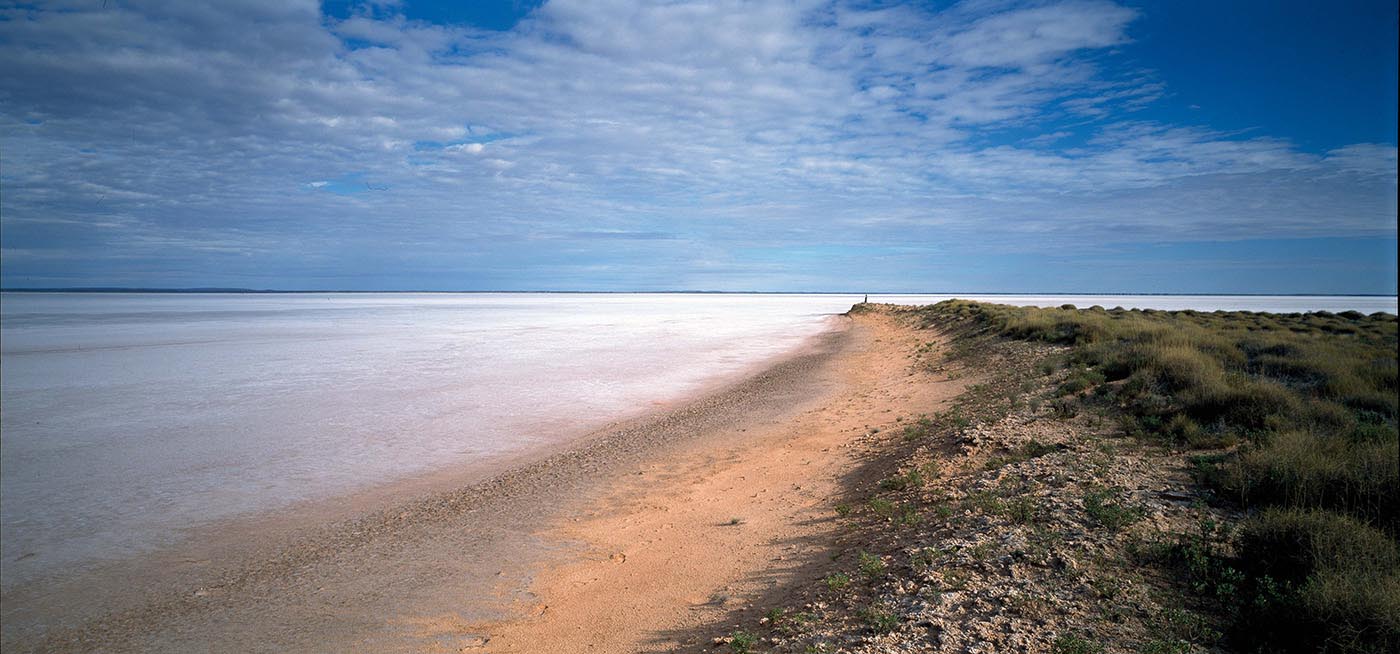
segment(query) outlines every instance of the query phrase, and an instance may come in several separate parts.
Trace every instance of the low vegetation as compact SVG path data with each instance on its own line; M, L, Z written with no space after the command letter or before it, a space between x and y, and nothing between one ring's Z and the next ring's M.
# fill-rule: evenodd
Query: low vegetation
M1296 314L1013 307L951 300L929 307L856 306L852 314L875 313L911 326L911 383L967 383L951 403L868 427L855 443L877 454L833 512L840 531L834 552L786 601L794 608L772 610L737 647L774 652L1036 651L1069 654L1185 654L1195 652L1400 652L1400 451L1397 432L1397 325L1395 315Z
M1322 651L1379 652L1400 650L1400 440L1397 434L1397 325L1395 315L1321 312L1297 314L1056 308L1042 309L950 301L911 311L926 326L955 331L963 339L991 336L1067 346L1066 353L1042 369L1061 376L1050 405L1054 415L1068 419L1088 410L1118 421L1125 433L1172 448L1203 451L1195 459L1199 480L1221 500L1243 509L1248 517L1236 525L1208 524L1158 549L1155 559L1188 575L1192 589L1214 603L1227 622L1226 644L1239 651ZM1137 510L1115 499L1113 489L1094 489L1083 497L1084 510L1105 529L1120 530L1141 517ZM1092 646L1069 635L1056 643L1056 651L1092 651ZM1176 640L1164 639L1153 646L1157 651L1174 651ZM1021 456L1043 455L1038 449Z
M757 637L749 632L743 631L736 631L731 634L728 643L730 650L735 654L749 654L757 641Z

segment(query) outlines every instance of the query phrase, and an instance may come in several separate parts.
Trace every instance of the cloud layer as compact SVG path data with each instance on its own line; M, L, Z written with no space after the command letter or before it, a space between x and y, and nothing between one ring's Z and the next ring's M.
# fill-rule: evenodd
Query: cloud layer
M0 25L0 142L3 146L3 269L6 283L222 284L256 286L372 287L382 283L419 288L806 288L838 285L808 253L834 247L881 253L891 280L906 265L973 242L996 254L1159 241L1395 236L1396 149L1393 144L1354 144L1321 153L1303 151L1282 135L1222 133L1200 125L1162 124L1138 115L1171 90L1150 72L1120 65L1116 50L1131 42L1136 11L1107 2L964 2L937 13L910 7L869 9L828 2L550 2L505 32L409 21L391 8L365 8L342 20L325 17L316 2L244 0L206 4L147 0L7 9Z

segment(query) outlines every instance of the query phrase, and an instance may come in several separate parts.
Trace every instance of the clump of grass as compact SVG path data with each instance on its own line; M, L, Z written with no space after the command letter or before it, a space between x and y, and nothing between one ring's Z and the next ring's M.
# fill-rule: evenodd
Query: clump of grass
M1059 451L1061 447L1051 444L1044 444L1032 438L1020 448L1021 455L1026 459L1031 459L1035 458Z
M1267 445L1251 446L1223 465L1215 478L1221 490L1249 505L1328 508L1388 528L1394 533L1400 525L1400 464L1400 442L1394 439L1360 442L1334 436L1320 438L1310 431L1291 430L1273 435Z
M1051 651L1055 654L1101 654L1104 650L1102 645L1083 637L1072 634L1062 634L1054 641Z
M839 590L844 588L850 584L851 580L849 576L840 572L836 572L828 575L824 578L824 582L829 589L834 590Z
M871 511L882 518L889 518L895 515L897 509L894 503L884 498L876 497L870 499L867 504Z
M852 506L848 503L843 502L836 505L834 508L836 514L841 517L846 517L853 511Z
M932 568L939 555L939 551L929 548L923 548L910 555L910 565L916 572L923 572Z
M936 432L936 425L933 420L925 416L921 416L912 423L905 426L903 432L904 439L911 442L916 441L925 440L933 436Z
M1140 654L1189 654L1192 650L1191 643L1183 640L1175 639L1166 639L1158 638L1147 641L1138 650Z
M896 522L902 526L910 527L918 524L921 520L915 505L911 503L903 503L900 507Z
M1257 646L1286 643L1301 650L1344 649L1387 651L1400 651L1400 553L1388 535L1350 517L1320 510L1270 509L1243 523L1237 545L1237 564L1251 582L1237 608L1241 618L1234 637Z
M954 431L960 434L971 426L972 420L955 408L945 414L938 416Z
M1082 504L1087 514L1096 522L1103 527L1112 531L1118 531L1142 518L1145 513L1141 507L1128 506L1113 499L1117 494L1117 490L1106 488L1091 488L1085 491Z
M878 633L890 633L899 627L900 619L896 614L875 606L870 606L861 610L859 615L863 622L872 630Z
M1071 371L1064 381L1060 383L1055 392L1056 396L1078 395L1105 382L1106 378L1102 372L1084 367L1077 367Z
M964 508L974 510L985 514L994 515L998 515L1005 511L1005 503L1002 498L992 491L976 491L969 494L964 501Z
M886 490L901 491L922 487L925 483L925 479L921 471L917 468L912 468L902 474L897 474L885 479L880 482L880 486Z
M858 564L860 572L868 579L875 579L883 575L886 570L886 564L881 557L862 551L858 555Z
M975 491L968 494L963 501L963 507L969 510L973 510L988 514L999 514L1004 510L1005 506L1001 498L995 493L991 491Z
M1220 428L1218 422L1216 428L1204 427L1194 419L1184 414L1178 414L1171 417L1160 429L1161 437L1173 445L1196 449L1227 447L1238 442L1238 434L1229 432Z
M1022 524L1030 524L1040 520L1040 507L1033 497L1019 496L1004 503L1004 512L1006 516L1015 522Z
M1241 651L1325 651L1388 652L1400 647L1400 555L1388 535L1346 516L1321 510L1269 509L1244 522L1234 540L1224 525L1204 520L1196 533L1179 535L1176 542L1157 546L1157 556L1182 566L1194 591L1217 602L1230 621L1230 641ZM1219 637L1214 628L1194 619L1168 619L1173 637L1208 643Z
M1216 643L1222 635L1204 615L1177 607L1166 607L1155 619L1151 629L1165 636L1157 642L1163 643L1161 651L1190 651L1190 643L1209 645Z
M1051 400L1049 405L1052 415L1061 419L1068 419L1076 417L1079 411L1079 404L1075 399L1067 397L1061 397Z
M752 651L752 647L757 643L757 638L754 634L744 631L736 631L730 634L728 646L734 654L747 654Z

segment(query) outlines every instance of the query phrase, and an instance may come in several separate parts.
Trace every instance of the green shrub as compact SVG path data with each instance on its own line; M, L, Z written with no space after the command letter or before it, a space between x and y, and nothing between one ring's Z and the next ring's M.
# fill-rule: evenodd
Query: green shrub
M862 550L858 555L858 562L861 573L868 578L872 579L877 578L883 575L886 569L886 564L879 556L870 554Z
M1161 651L1173 651L1190 652L1190 643L1215 644L1223 635L1211 625L1210 621L1199 613L1173 606L1164 608L1154 621L1152 628L1154 632L1168 636L1162 642L1169 643L1178 647L1169 647Z
M1101 654L1104 650L1102 645L1083 637L1071 634L1062 634L1053 642L1052 649L1053 654Z
M1106 377L1102 372L1085 368L1078 368L1071 372L1069 376L1058 386L1056 396L1072 395L1077 394L1106 382Z
M1131 507L1113 500L1118 490L1106 488L1091 488L1086 491L1082 501L1082 505L1089 516L1100 525L1112 531L1117 531L1142 518L1144 512L1141 507Z
M1064 419L1072 418L1078 415L1079 405L1077 401L1072 398L1066 397L1061 397L1051 401L1050 406L1052 414L1056 417Z
M989 514L994 514L1003 512L1005 506L1003 501L994 492L988 491L975 491L968 494L963 501L963 505L964 509L973 510Z
M1013 521L1022 524L1030 524L1037 521L1040 517L1040 507L1034 498L1022 495L1004 503L1004 511L1007 517Z
M903 434L906 441L915 441L927 439L935 434L936 430L936 425L933 420L925 416L922 416L911 424L905 426Z
M1029 459L1037 458L1044 455L1060 451L1062 447L1055 444L1048 444L1042 443L1035 439L1031 439L1021 446L1020 451L1022 458Z
M897 509L895 504L886 499L877 497L869 499L868 505L872 512L881 517L885 518L889 518L895 515Z
M877 607L871 606L864 609L859 613L860 617L870 629L878 633L888 633L894 631L898 626L900 622L899 617L895 614Z
M839 590L848 586L851 580L849 576L843 573L838 572L830 574L824 578L824 582L830 590Z
M1391 537L1352 518L1325 511L1270 508L1244 523L1237 545L1239 566L1246 572L1254 587L1253 597L1236 608L1240 615L1235 636L1241 643L1260 648L1287 648L1302 651L1331 649L1362 652L1396 651L1400 646L1400 553Z
M881 481L880 486L887 490L901 491L921 487L925 484L925 480L920 470L915 467L902 474L898 474Z
M1172 639L1156 639L1146 642L1139 650L1140 654L1189 654L1192 650L1191 644L1188 641Z
M734 654L748 654L757 642L757 637L750 633L743 631L735 631L730 636L728 646Z

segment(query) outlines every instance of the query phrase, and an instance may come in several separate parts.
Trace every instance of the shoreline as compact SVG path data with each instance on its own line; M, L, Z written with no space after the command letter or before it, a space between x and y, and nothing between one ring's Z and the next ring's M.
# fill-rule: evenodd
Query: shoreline
M189 631L192 618L217 616L235 595L265 596L309 590L296 581L315 571L325 576L354 556L378 557L384 551L403 548L405 543L462 538L449 533L454 528L477 532L478 563L490 562L494 553L513 560L508 569L476 565L478 578L456 583L460 589L490 587L500 597L478 602L472 617L487 618L510 597L510 587L524 588L534 564L558 554L557 549L529 543L525 548L511 546L529 524L537 526L567 511L572 501L568 496L597 485L618 467L681 444L687 425L741 421L743 409L758 398L787 405L773 396L792 395L791 382L836 354L849 328L843 324L806 339L787 353L754 364L740 374L711 382L692 392L553 446L510 457L496 473L464 472L464 466L398 481L345 497L315 502L338 512L336 521L321 520L310 531L297 523L304 510L295 509L222 524L199 534L205 539L193 547L170 548L143 558L143 566L120 562L48 587L20 586L7 593L4 645L21 650L178 649L183 637L167 643L140 636L173 626L173 631ZM76 598L87 607L87 615L53 617L43 611L44 602L65 603ZM219 531L240 533L246 543L220 546ZM61 625L48 630L29 628L35 622ZM142 602L130 602L132 588L141 588ZM219 642L207 630L196 642ZM297 649L295 633L285 645Z
M836 508L889 472L891 432L904 418L944 407L978 375L948 377L912 365L911 355L925 347L941 347L941 339L924 340L887 316L853 317L851 343L825 370L829 391L775 421L762 422L738 440L698 439L691 448L658 457L590 503L585 514L546 532L553 541L583 544L573 555L539 566L529 592L508 619L473 623L444 616L419 616L422 628L443 638L446 645L433 651L533 652L542 651L642 652L711 651L720 641L710 638L763 615L762 610L785 605L802 584L831 570L851 534L843 528Z
M633 295L671 294L734 295L836 295L851 296L946 295L955 297L965 295L988 296L1067 296L1090 297L1102 296L1233 297L1369 297L1396 298L1396 294L1378 293L1266 293L1154 292L1048 292L1026 291L926 291L915 292L877 291L727 291L703 290L615 291L540 290L377 290L317 289L177 288L103 287L38 287L34 288L18 287L14 288L0 288L0 293L173 294L250 294L475 294L566 294Z

